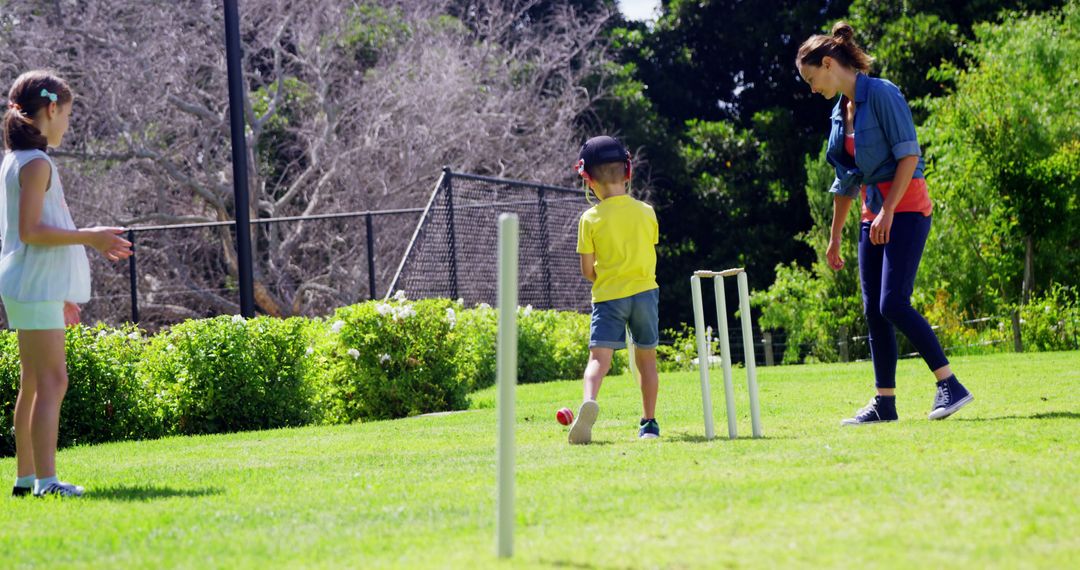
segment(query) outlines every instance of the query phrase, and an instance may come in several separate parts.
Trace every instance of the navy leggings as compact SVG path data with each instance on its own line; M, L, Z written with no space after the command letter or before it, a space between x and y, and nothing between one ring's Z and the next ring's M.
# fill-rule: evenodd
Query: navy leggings
M869 239L870 222L862 222L858 245L859 271L863 294L864 310L869 330L869 340L875 375L876 388L894 388L898 353L894 326L911 341L932 371L949 364L935 334L924 317L913 308L910 303L915 278L931 225L931 217L917 212L895 213L888 244L873 245Z

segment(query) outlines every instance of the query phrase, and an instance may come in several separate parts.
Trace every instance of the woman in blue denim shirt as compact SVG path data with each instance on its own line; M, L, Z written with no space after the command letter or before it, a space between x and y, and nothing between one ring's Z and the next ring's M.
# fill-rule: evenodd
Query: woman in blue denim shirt
M974 398L954 376L937 337L925 319L910 304L916 273L930 228L932 207L923 173L923 163L909 107L895 84L868 76L872 60L853 40L854 31L848 24L839 21L833 28L831 36L814 35L801 45L796 62L800 74L812 91L830 99L839 97L833 111L827 159L837 172L831 191L835 196L827 261L834 270L843 269L844 261L840 256L841 230L856 196L861 198L862 211L859 244L859 269L877 392L869 404L841 423L851 425L895 421L898 417L895 404L895 377L898 354L894 329L899 328L917 348L938 382L930 420L947 418Z

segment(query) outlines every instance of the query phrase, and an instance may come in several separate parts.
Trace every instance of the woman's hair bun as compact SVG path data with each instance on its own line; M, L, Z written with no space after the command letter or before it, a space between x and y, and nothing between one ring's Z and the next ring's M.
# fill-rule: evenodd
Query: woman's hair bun
M837 40L843 42L848 42L852 40L854 36L854 30L848 23L841 21L835 24L832 29L832 36Z

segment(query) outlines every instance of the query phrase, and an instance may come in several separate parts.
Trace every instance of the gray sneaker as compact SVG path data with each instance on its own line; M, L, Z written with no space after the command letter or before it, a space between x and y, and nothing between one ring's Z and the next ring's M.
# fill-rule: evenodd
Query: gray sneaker
M81 497L84 493L84 487L75 485L64 482L53 482L43 489L39 491L35 491L34 496L39 497L51 496L70 497Z
M570 430L568 439L570 444L586 444L591 442L591 430L598 416L599 411L599 407L596 401L592 400L586 400L581 405Z

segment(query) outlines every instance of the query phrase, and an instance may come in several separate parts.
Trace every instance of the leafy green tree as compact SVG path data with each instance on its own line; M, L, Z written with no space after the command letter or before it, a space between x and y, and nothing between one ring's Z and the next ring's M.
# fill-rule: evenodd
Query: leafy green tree
M835 271L829 267L825 257L833 207L833 195L825 191L833 181L834 171L825 161L825 144L818 155L806 155L804 165L807 176L806 197L814 227L796 238L814 251L816 259L808 269L795 263L781 264L776 267L776 280L767 290L754 293L753 302L761 311L759 323L764 330L782 330L787 333L783 360L786 364L807 361L836 361L840 355L839 331L848 330L847 339L865 333L857 268L858 208L852 209L841 244L841 254L847 264L843 270Z
M967 294L980 305L998 308L1007 303L1025 302L1034 291L1045 289L1055 280L1075 283L1080 237L1076 232L1078 215L1076 183L1080 167L1080 71L1071 63L1080 58L1080 4L1074 1L1061 10L1033 16L1011 15L1001 23L976 26L977 41L964 50L973 64L967 71L947 64L937 74L957 84L955 92L926 102L931 115L925 129L935 196L944 204L947 232L935 239L942 254L931 259L941 276L955 271L957 262L970 258L967 276ZM992 299L981 300L974 290L989 285L995 289Z

